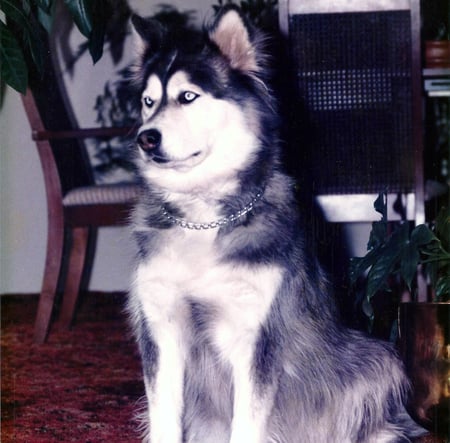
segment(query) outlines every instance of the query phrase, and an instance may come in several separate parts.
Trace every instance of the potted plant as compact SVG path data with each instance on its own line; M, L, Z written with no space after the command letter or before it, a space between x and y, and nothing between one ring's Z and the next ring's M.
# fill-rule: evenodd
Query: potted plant
M368 244L368 251L365 256L352 258L350 264L350 281L353 286L363 275L365 280L364 298L362 302L363 311L369 320L369 324L373 325L376 314L373 304L374 297L381 292L391 297L395 303L405 298L410 301L400 303L398 314L399 329L398 345L413 386L410 409L415 418L425 426L437 433L449 436L450 361L450 208L442 208L433 223L429 225L423 224L413 227L407 221L393 225L387 221L387 193L381 193L374 204L375 210L381 214L381 219L373 223ZM426 302L418 302L419 279L425 280Z
M131 12L126 0L41 0L37 1L27 0L0 0L0 8L3 18L0 22L0 38L1 56L0 71L1 75L0 86L0 104L5 89L5 85L9 85L18 92L25 93L30 75L42 73L46 47L43 43L46 34L51 32L56 16L61 20L61 11L66 22L64 28L67 36L74 24L86 39L77 57L88 50L94 63L102 57L104 45L109 43L109 49L115 62L120 60L123 48L123 37Z
M422 2L422 14L423 18L422 27L422 33L424 41L424 54L425 68L432 69L437 69L450 68L450 15L449 4L447 0L436 0L432 2Z

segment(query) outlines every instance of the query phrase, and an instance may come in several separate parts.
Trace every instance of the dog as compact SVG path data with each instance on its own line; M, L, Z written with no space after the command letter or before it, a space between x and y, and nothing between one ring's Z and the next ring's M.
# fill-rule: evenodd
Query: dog
M297 206L293 180L282 171L277 105L270 88L269 58L265 52L265 38L250 25L236 6L226 6L218 13L204 34L189 34L168 30L157 22L133 16L132 21L138 41L134 81L141 97L141 118L135 142L135 161L142 183L142 196L132 215L131 231L137 245L137 263L127 306L142 360L146 399L145 441L153 443L372 443L405 442L421 432L403 408L409 384L392 346L341 326L325 274L315 259L306 253L306 243Z

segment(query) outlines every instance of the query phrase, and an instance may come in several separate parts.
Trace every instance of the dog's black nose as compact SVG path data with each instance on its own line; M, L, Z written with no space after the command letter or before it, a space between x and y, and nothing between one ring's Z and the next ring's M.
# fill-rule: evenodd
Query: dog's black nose
M141 149L147 152L150 151L156 150L160 147L161 141L161 133L156 129L150 129L144 131L138 135L137 141Z

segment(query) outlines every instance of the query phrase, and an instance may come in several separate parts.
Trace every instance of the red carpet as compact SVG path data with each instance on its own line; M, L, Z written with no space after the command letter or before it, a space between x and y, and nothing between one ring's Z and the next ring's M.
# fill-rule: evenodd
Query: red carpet
M121 442L139 442L138 425L134 417L139 408L138 401L144 392L139 359L122 309L123 295L90 294L85 299L78 314L76 324L70 332L53 327L46 345L36 345L32 343L33 322L37 304L37 296L2 297L1 372L1 393L2 397L1 438L2 443L18 442L35 443L69 442L86 443Z
M144 392L139 358L122 309L124 295L90 294L84 299L78 314L76 324L70 332L53 327L46 345L36 345L32 343L33 322L37 306L37 296L1 297L1 315L2 323L1 346L2 357L1 368L2 373L1 382L2 407L1 414L1 442L42 443L70 442L85 443L140 443L135 416L139 408L139 400ZM446 440L429 436L420 443L442 443Z

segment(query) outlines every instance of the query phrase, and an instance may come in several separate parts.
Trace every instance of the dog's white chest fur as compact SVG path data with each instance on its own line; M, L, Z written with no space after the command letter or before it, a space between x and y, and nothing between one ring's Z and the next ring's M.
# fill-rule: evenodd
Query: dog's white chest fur
M220 360L231 365L235 383L234 390L240 401L234 405L234 412L239 418L234 424L230 442L234 443L263 441L264 432L268 409L263 407L251 408L257 400L253 386L250 381L253 362L253 351L260 336L261 328L267 317L270 307L281 281L281 270L275 266L245 266L222 261L215 242L217 231L192 231L176 227L163 234L162 246L154 257L142 263L137 269L135 285L137 295L152 337L158 347L158 372L154 381L146 380L146 390L149 403L152 442L180 442L182 433L181 420L183 408L183 398L184 368L199 335L213 347ZM203 317L199 323L194 311L200 307ZM210 432L212 440L199 441L217 441L214 432Z
M274 266L248 266L222 262L215 243L217 230L199 231L187 230L177 227L164 234L163 245L157 254L138 266L135 281L141 303L153 333L158 334L159 328L163 329L167 323L175 325L188 335L191 321L190 304L195 303L203 304L210 314L211 323L208 327L210 338L222 356L228 358L235 352L239 352L239 342L257 339L254 333L264 321L266 317L281 280L281 270ZM248 336L244 335L247 330L252 331Z

